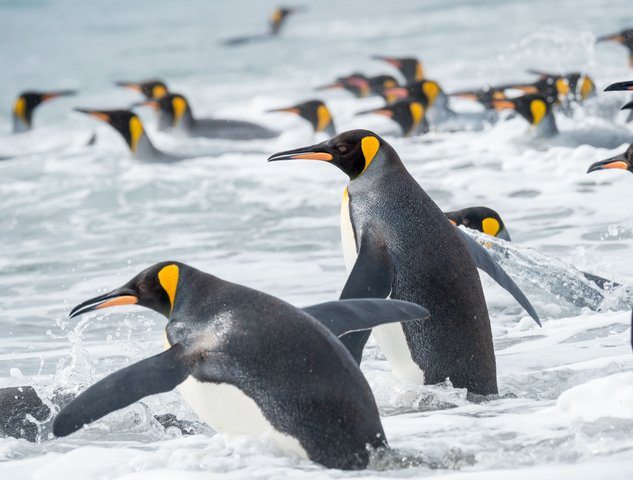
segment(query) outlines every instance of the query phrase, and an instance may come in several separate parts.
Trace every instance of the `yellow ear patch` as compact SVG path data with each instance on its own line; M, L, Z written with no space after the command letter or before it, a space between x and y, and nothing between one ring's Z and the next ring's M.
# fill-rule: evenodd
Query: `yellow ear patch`
M157 99L167 94L167 90L164 86L160 85L155 85L152 89L152 98Z
M496 236L499 232L501 228L499 221L493 218L489 217L482 220L482 226L483 232L487 234L492 236Z
M139 141L144 131L142 123L138 117L134 115L131 118L129 122L130 138L130 147L133 153L135 153L138 146Z
M328 109L325 105L322 104L317 107L316 113L317 115L317 121L316 132L320 132L326 129L331 122L332 118L330 113Z
M281 22L282 18L282 13L281 9L277 8L273 13L271 18L271 22L275 25L279 24Z
M532 123L534 125L538 125L541 121L547 112L547 106L544 100L536 99L538 100L533 100L530 104L530 110L533 118Z
M423 67L421 63L419 61L416 66L415 76L415 80L418 81L423 79Z
M559 94L559 95L563 96L567 96L568 95L570 90L569 85L567 80L563 78L560 78L556 80L556 87Z
M425 94L429 101L429 105L433 105L438 96L440 92L440 88L438 82L430 81L425 81L422 86L423 93Z
M374 158L379 149L380 145L379 141L376 137L372 136L365 136L361 141L361 148L365 161L365 166L361 174L366 170Z
M177 96L172 99L172 106L174 111L174 115L173 126L177 126L184 114L187 108L187 102L183 97Z
M23 97L19 97L16 101L14 105L14 114L20 119L26 123L26 103Z
M424 116L424 108L422 104L418 102L412 102L410 105L410 110L413 120L413 124L411 129L411 133L416 130L422 120Z
M175 297L178 285L179 275L179 267L173 263L162 268L158 273L158 277L160 284L167 294L169 298L170 302L170 315L173 310L174 306Z
M595 89L595 85L591 79L587 76L584 76L582 82L580 91L581 97L584 100L588 98Z

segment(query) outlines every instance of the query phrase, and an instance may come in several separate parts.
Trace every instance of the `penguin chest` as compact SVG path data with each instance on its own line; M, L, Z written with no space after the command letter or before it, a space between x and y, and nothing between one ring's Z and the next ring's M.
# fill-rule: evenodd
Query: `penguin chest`
M189 405L200 418L217 432L229 434L258 436L264 434L268 434L279 448L285 451L292 452L304 458L308 458L307 453L296 438L276 430L266 418L256 402L236 386L224 383L215 383L200 381L190 375L183 383L178 386L178 390Z
M400 323L381 325L373 329L372 334L378 345L390 364L395 375L403 382L424 384L424 372L413 360L406 339L404 331ZM351 215L349 194L346 187L341 206L341 216L340 220L341 236L346 267L348 273L352 272L357 256L357 249L356 238Z

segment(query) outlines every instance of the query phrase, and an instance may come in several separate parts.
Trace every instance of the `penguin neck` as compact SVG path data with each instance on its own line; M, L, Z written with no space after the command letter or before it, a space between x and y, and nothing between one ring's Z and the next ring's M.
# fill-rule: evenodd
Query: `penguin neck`
M184 112L182 117L179 122L178 127L180 129L187 132L191 131L196 125L197 121L192 112L189 106L187 106Z
M146 160L150 161L157 157L161 153L153 144L150 140L146 133L144 131L140 136L135 149L131 145L130 148L132 151L133 157L140 160Z
M551 137L558 134L559 132L553 113L550 110L541 121L534 129L537 137Z
M429 107L428 112L429 120L431 124L439 123L443 122L456 115L456 113L450 108L449 103L448 96L442 92L439 92L437 97L433 105Z
M395 150L389 145L383 143L369 165L364 172L354 179L349 182L347 189L351 195L358 191L372 191L371 186L385 177L390 175L390 171L404 169L404 166Z
M31 114L25 114L27 119L23 120L14 113L13 116L13 133L20 133L28 131L32 128L31 125Z

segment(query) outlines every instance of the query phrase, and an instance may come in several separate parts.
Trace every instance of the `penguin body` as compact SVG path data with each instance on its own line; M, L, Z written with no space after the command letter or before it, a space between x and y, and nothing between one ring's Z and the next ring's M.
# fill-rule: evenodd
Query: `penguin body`
M158 163L169 163L181 160L188 157L174 155L163 152L155 147L147 135L144 127L138 116L129 110L97 110L76 108L75 110L81 113L87 114L107 123L123 136L134 158L147 162Z
M425 117L426 108L420 102L405 98L380 108L361 112L357 115L366 114L376 114L385 116L398 124L401 129L403 137L406 137L422 133L427 133L430 129Z
M42 103L58 97L74 95L77 92L68 90L62 91L50 91L46 92L32 91L22 92L18 97L14 103L12 111L13 123L13 133L20 133L28 131L32 128L33 114L34 110Z
M336 134L336 130L331 112L323 102L319 100L311 100L293 106L270 110L269 113L282 112L292 113L298 115L309 122L313 128L314 133L324 132L332 136Z
M549 138L555 136L559 133L553 112L552 105L545 97L539 94L529 94L524 96L503 100L493 100L494 107L498 110L509 109L514 110L520 114L523 118L529 122L536 138Z
M491 261L482 247L454 227L408 172L391 146L371 131L353 130L316 145L278 153L270 157L269 161L311 159L327 161L342 169L351 179L344 193L341 211L341 228L343 245L347 265L353 266L340 298L371 297L401 299L425 305L432 314L429 322L409 322L380 329L376 338L384 352L396 375L406 381L443 382L448 376L455 387L466 388L473 393L490 394L497 392L496 369L489 319L474 258L483 263ZM358 362L369 333L362 332L342 339Z
M128 405L145 396L178 388L195 411L216 430L234 434L268 434L284 448L331 468L354 469L365 468L369 459L368 447L375 449L388 448L372 393L362 373L337 336L393 321L425 318L429 314L424 308L405 302L366 300L330 302L300 309L267 294L228 282L177 262L163 262L143 271L124 286L78 305L71 313L71 317L96 309L125 304L138 304L152 309L168 317L165 351L110 375L81 394L59 413L53 425L55 435L64 436L113 411Z
M144 103L157 105L159 113L159 129L164 130L172 129L191 137L198 137L240 140L263 139L275 138L280 134L276 132L251 122L231 119L201 118L195 117L188 101L183 95L170 93L159 98Z

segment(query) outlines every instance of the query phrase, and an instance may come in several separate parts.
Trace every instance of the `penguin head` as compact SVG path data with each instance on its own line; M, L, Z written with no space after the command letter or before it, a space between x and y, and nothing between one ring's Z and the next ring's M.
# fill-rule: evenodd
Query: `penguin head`
M595 163L590 166L587 173L590 173L598 170L613 169L618 169L627 170L633 174L633 144L631 144L627 150L623 153L607 159Z
M395 95L400 98L404 98L408 97L422 103L427 108L431 108L444 93L437 81L426 79L407 84L405 87L397 87L392 89L388 89L387 93Z
M553 75L545 74L536 82L529 84L518 84L506 85L504 88L518 90L528 95L540 95L546 98L547 102L551 104L555 104L566 98L571 92L569 81L566 77L559 75Z
M76 108L76 111L86 114L105 122L109 124L123 136L132 152L136 153L139 142L145 134L143 125L139 117L134 113L128 110L94 110L90 109Z
M19 122L28 129L32 127L32 118L33 112L37 106L44 102L58 97L74 95L77 92L69 90L62 91L49 91L45 92L33 91L26 91L21 93L15 101L12 110L14 121Z
M282 112L292 113L298 115L308 121L312 126L315 132L325 132L331 135L335 135L335 129L332 116L326 105L321 100L312 100L289 107L269 110L269 113Z
M505 100L507 97L502 89L497 89L494 87L488 87L478 90L472 90L458 91L448 95L478 102L486 108L493 109L492 100Z
M169 93L158 98L145 101L134 106L144 105L153 107L158 110L160 114L159 119L159 130L163 130L171 128L178 128L186 116L192 117L191 108L188 101L183 95L175 93Z
M510 240L509 236L506 229L503 221L497 212L487 207L481 206L476 206L445 213L449 220L457 226L462 225L489 235Z
M350 92L359 98L361 98L369 96L371 92L371 86L366 76L360 73L354 73L347 76L337 78L335 82L321 86L316 88L317 90L338 89L342 88Z
M413 82L422 80L424 77L423 66L416 58L410 57L393 57L374 55L372 58L386 62L398 69L405 78L407 82Z
M298 7L293 8L283 7L277 7L273 12L271 16L270 21L271 34L275 35L279 34L282 27L286 18L290 15L302 11L302 8Z
M70 313L70 318L92 311L115 306L136 304L153 310L169 319L177 300L177 291L183 277L191 267L177 262L162 262L152 266L141 272L124 285L104 295L97 296L82 303L73 308Z
M596 42L606 42L606 41L618 43L628 48L630 55L630 63L633 68L633 28L629 28L631 29L626 29L618 33L602 36L597 38Z
M403 99L381 108L360 112L356 115L369 114L376 114L388 117L397 123L402 129L403 136L409 136L415 133L424 119L426 109L422 103L411 99Z
M584 101L595 96L596 94L596 86L592 78L588 75L577 72L573 72L565 75L568 82L572 98L579 101Z
M298 160L317 160L326 161L338 167L353 180L361 176L371 164L379 150L387 144L376 134L367 130L352 130L340 134L324 142L314 145L277 153L269 157L267 161Z
M547 102L546 98L539 94L530 94L519 97L510 99L492 101L493 106L497 111L508 109L515 110L529 122L532 126L538 126L546 116L551 113L551 104Z
M122 81L116 82L116 85L141 93L148 99L157 99L169 93L166 85L162 80L152 79L141 82L132 82Z
M612 84L605 88L605 91L633 91L633 81L624 81L622 82L617 82Z

